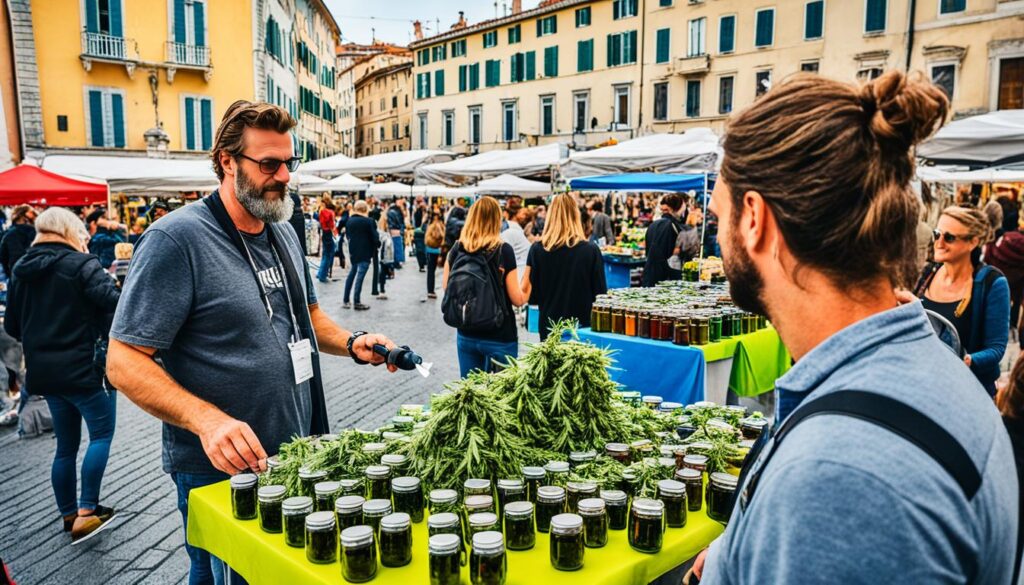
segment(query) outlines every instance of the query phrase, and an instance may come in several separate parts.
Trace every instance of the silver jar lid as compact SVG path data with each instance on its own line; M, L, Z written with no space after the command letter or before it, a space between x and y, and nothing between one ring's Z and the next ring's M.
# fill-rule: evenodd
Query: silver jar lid
M658 460L658 466L668 468L670 467L674 469L676 465L676 460L672 457L659 457Z
M247 489L255 486L258 482L258 477L254 474L248 473L236 474L230 478L230 487L233 489Z
M608 452L619 453L629 453L629 445L622 443L607 443L605 446L605 450Z
M556 515L551 518L550 531L554 534L576 534L583 530L583 521L582 517L576 514L565 513Z
M429 553L434 554L449 554L461 551L462 541L458 535L447 533L443 534L437 534L429 537L428 544Z
M390 475L390 467L383 465L372 465L365 468L365 474L368 479L387 479Z
M661 411L670 412L679 409L683 408L683 404L676 402L662 402L659 407Z
M399 466L404 465L408 462L408 458L406 455L398 454L386 454L381 456L381 464L391 466Z
M678 480L686 482L698 480L699 481L702 477L702 472L696 469L686 467L676 470L675 476Z
M337 498L335 505L335 510L339 513L344 513L361 512L365 499L361 496L350 495Z
M569 463L564 461L549 461L544 467L547 472L552 473L568 473L570 468Z
M497 524L497 515L489 512L481 512L481 513L468 514L468 522L469 526L488 526Z
M352 479L343 479L339 481L340 485L342 489L350 489L355 488L363 484L364 482L363 478L356 478Z
M392 509L391 501L386 499L372 499L364 502L362 508L364 514L375 516L385 516L391 513Z
M340 538L342 547L360 547L368 545L373 545L374 539L374 532L371 526L363 525L359 525L347 528L341 531Z
M330 495L339 492L341 487L340 482L334 481L318 482L314 486L314 491L316 495Z
M618 490L603 490L600 492L600 496L606 503L617 504L623 504L627 501L628 497L624 491Z
M557 486L542 486L537 489L537 501L554 502L562 500L567 496L564 488Z
M664 507L664 503L659 500L640 498L634 500L632 506L632 511L640 516L659 518L663 517Z
M502 533L495 531L482 531L473 535L472 542L473 551L478 554L487 555L499 554L504 552L504 542Z
M392 479L391 483L393 491L402 493L415 492L421 488L421 482L419 478L405 476L407 477L400 477Z
M523 490L525 487L523 480L519 479L499 479L497 482L497 488L500 490Z
M406 435L400 432L390 431L386 431L382 433L382 438L386 441L390 441L401 440Z
M323 470L312 470L307 467L301 467L298 472L298 477L304 480L313 479L317 479L327 477L327 472Z
M663 397L655 395L646 395L642 397L642 401L646 404L655 404L659 405L664 401Z
M284 514L293 513L301 513L311 511L313 506L313 502L312 498L305 496L297 496L293 497L287 498L282 502L282 510Z
M598 483L586 481L571 481L566 483L566 491L572 493L596 493L598 488Z
M390 532L401 531L407 529L411 526L411 519L409 514L402 512L398 512L384 516L381 520L380 526L382 530Z
M429 500L434 503L456 503L458 500L458 495L457 491L449 489L436 489L429 492Z
M579 501L577 505L578 511L580 515L595 515L604 514L606 505L604 499L598 498L587 498Z
M258 498L260 501L273 502L282 500L286 492L285 486L281 485L266 485L268 486L263 486L258 489Z
M597 453L593 450L589 450L590 451L571 452L569 456L570 461L580 462L591 461L596 460Z
M658 493L662 495L680 496L685 494L685 485L679 481L671 480L661 480L657 482Z
M525 478L532 480L540 479L544 479L546 475L545 469L542 467L530 466L522 467L522 472Z
M523 516L527 516L533 513L534 507L532 503L527 501L518 501L514 502L510 502L504 506L504 514L507 516L519 517Z
M688 464L695 465L706 465L708 461L708 457L706 455L698 454L687 454L682 461L684 465Z
M738 483L738 477L728 473L721 472L710 473L709 480L710 484L716 487L734 491L737 487Z
M371 442L363 445L362 450L363 453L371 454L372 453L382 452L386 450L386 444L378 442ZM377 433L373 433L374 435Z
M459 516L453 513L446 512L430 515L427 522L429 528L448 528L454 526L459 525L460 521Z
M468 510L476 510L493 508L494 504L492 496L484 495L472 495L465 498L464 506Z
M266 462L268 471L271 471L275 469L280 467L281 463L280 458L277 454L272 456L268 457Z
M305 521L305 526L307 530L335 530L336 517L334 513L327 511L321 511L319 512L314 512L306 516Z
M472 478L466 480L463 487L466 492L483 491L489 491L491 488L491 482L487 479L480 479Z

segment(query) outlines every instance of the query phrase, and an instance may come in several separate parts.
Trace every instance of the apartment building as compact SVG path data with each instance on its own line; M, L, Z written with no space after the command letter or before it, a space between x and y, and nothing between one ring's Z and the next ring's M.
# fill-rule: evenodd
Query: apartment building
M269 102L286 109L294 118L299 119L298 84L296 73L296 43L294 39L294 15L296 10L294 0L254 0L255 9L253 23L254 56L253 60L255 91L256 100ZM292 132L295 149L299 151L299 128Z
M340 30L335 20L321 0L295 0L294 25L295 59L299 117L297 154L307 160L322 158L341 152L341 138L337 114L339 100L337 78L336 51L340 41Z
M362 156L407 150L411 148L412 76L412 53L402 47L386 46L386 48L355 63L351 68L356 80L355 86L356 104L356 156Z

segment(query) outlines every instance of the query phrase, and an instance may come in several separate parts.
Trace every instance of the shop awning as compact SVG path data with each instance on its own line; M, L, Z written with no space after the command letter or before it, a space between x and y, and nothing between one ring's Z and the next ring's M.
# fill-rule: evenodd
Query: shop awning
M719 138L707 128L694 128L682 134L652 134L611 146L570 154L568 161L561 165L560 170L566 178L607 174L646 172L671 173L692 173L715 172L720 160Z
M324 191L361 192L367 190L370 184L369 182L359 179L348 172L331 179L321 186Z
M80 206L106 203L108 195L107 186L103 183L73 178L54 173L29 164L23 164L0 173L0 205L7 206L26 204L45 206Z
M550 184L545 182L530 180L507 174L483 180L473 186L465 187L465 191L481 195L527 195L548 194L552 192Z
M297 190L300 194L319 193L330 190L323 187L328 181L325 179L314 175L301 173L293 173L289 182L289 188Z
M648 173L630 173L625 174L583 177L570 180L570 188L574 190L587 191L663 192L671 192L684 193L690 191L702 192L707 184L708 191L713 187L714 181L713 177L705 174L670 174Z
M1004 165L1014 162L1024 161L1024 110L1003 110L966 118L952 122L938 131L934 137L918 146L916 155L937 164L981 166L987 167Z
M1009 183L1024 182L1024 168L990 168L971 171L965 170L951 170L920 166L916 169L918 179L925 182L944 183Z
M202 191L207 192L215 189L220 185L208 158L182 159L117 156L67 155L47 155L42 162L43 169L68 176L106 181L112 193L176 194L182 192Z
M460 185L483 179L495 178L501 175L514 175L520 177L550 177L550 170L562 161L567 148L558 143L528 148L507 150L495 150L446 162L424 165L416 169L416 177L418 182L434 182L452 185Z
M454 156L451 152L440 150L410 150L375 155L353 159L339 155L305 163L298 168L300 172L316 174L322 176L334 176L346 173L358 176L389 175L409 179L413 178L416 168L422 165L451 160Z

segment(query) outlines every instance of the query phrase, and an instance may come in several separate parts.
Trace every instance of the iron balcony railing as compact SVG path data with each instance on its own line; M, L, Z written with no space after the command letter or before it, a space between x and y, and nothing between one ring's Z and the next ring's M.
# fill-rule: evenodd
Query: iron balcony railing
M82 54L92 57L123 60L129 59L128 45L130 40L122 37L99 33L85 32L82 35Z
M210 51L209 47L173 42L166 42L166 58L168 62L180 65L200 67L210 67Z

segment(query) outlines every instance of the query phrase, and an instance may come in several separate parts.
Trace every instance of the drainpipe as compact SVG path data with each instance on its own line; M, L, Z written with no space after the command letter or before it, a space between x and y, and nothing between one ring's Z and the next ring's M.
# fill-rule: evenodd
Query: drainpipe
M638 50L640 65L640 75L638 97L639 108L638 109L638 120L635 128L631 130L631 139L637 135L643 124L644 98L644 73L645 55L644 51L646 36L646 0L640 0L640 4L639 8L641 15L641 23L639 35L640 43Z
M909 73L911 64L914 44L916 10L917 0L910 0L909 7L907 41L907 46L905 72Z

